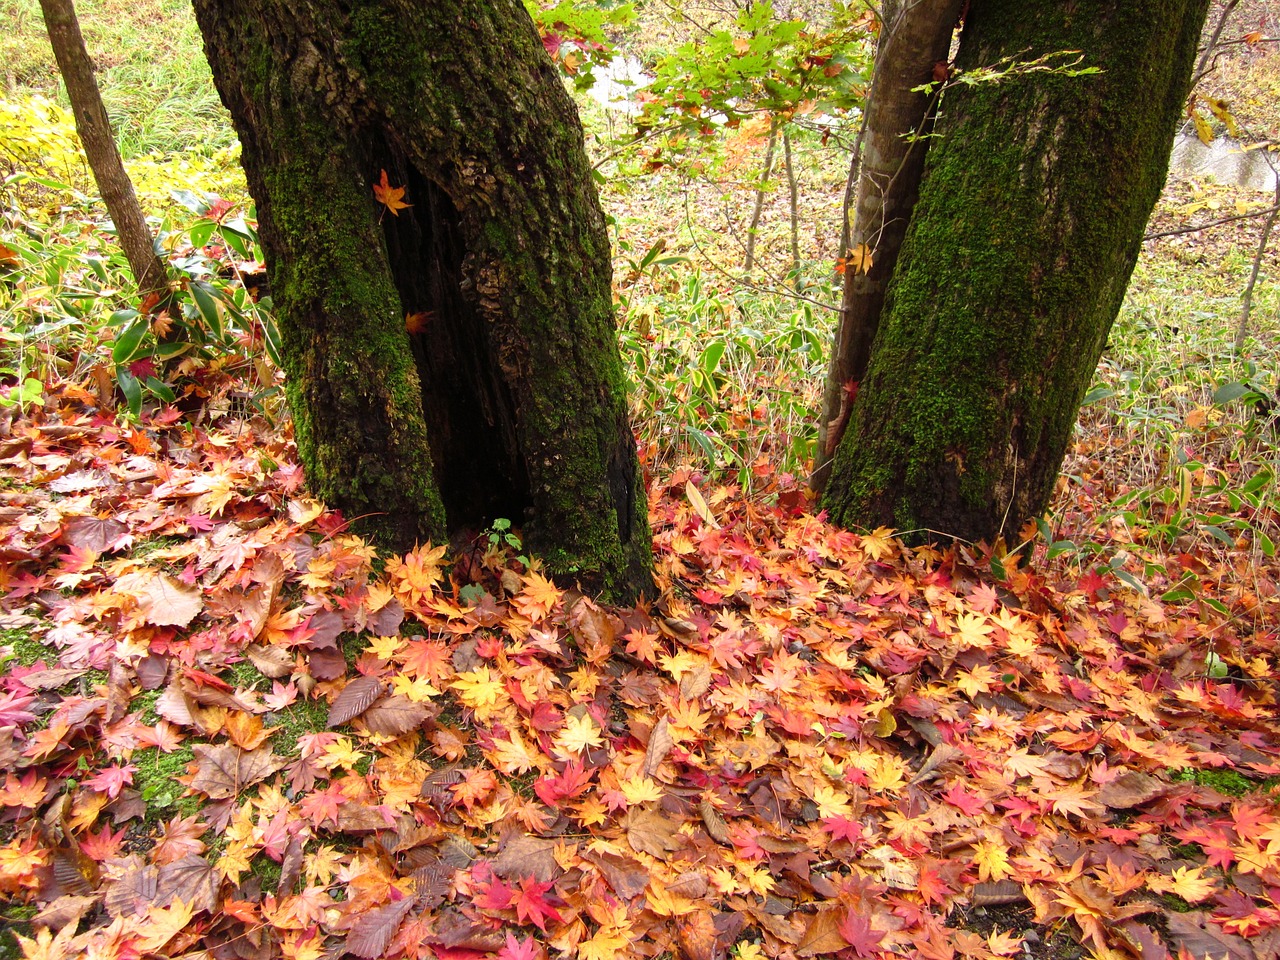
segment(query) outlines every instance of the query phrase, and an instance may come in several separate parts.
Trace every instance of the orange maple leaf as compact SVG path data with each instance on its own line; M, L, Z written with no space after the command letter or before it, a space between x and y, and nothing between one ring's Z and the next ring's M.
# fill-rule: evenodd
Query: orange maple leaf
M393 187L389 184L387 172L384 168L381 172L381 178L379 183L374 185L373 190L376 199L385 206L393 215L398 216L398 211L413 206L402 201L406 191L405 187Z

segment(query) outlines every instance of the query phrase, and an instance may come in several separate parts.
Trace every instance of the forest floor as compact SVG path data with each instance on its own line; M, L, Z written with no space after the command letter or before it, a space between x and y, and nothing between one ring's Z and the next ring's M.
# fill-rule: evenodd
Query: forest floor
M608 608L549 581L506 522L454 547L381 557L308 493L269 369L215 364L186 410L150 401L132 418L113 406L95 366L110 352L119 289L95 279L101 215L90 203L16 213L0 236L5 344L40 374L38 401L4 403L0 423L0 957L410 958L532 960L548 957L812 958L1274 958L1280 955L1280 513L1276 504L1280 243L1263 257L1245 356L1230 351L1262 218L1148 240L1068 457L1053 510L1016 555L982 546L907 549L886 530L846 533L823 522L803 485L829 318L845 151L819 132L801 133L805 268L790 278L788 191L771 182L761 219L761 268L746 278L737 264L766 137L749 123L676 177L641 176L642 160L618 161L604 192L615 233L620 316L649 488L658 594L635 608ZM1206 89L1263 138L1280 135L1277 45L1242 45ZM1166 232L1264 209L1269 198L1198 177L1172 179L1149 231ZM166 0L102 28L110 38L183 13ZM138 167L143 192L168 197L174 164ZM122 102L158 85L118 55ZM7 63L42 70L20 31L7 31ZM591 143L619 120L583 102ZM199 254L188 232L168 240L175 260ZM213 169L192 155L185 185ZM154 106L152 124L190 118Z

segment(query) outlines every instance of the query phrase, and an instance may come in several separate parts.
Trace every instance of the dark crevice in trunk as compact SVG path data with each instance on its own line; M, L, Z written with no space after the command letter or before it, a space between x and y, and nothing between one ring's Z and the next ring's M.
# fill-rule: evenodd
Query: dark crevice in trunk
M532 503L527 474L518 455L516 404L492 354L483 321L463 289L463 264L466 250L456 207L445 191L400 158L395 158L391 182L406 187L406 200L413 204L396 215L384 215L382 226L393 276L406 315L419 315L420 330L409 337L422 388L423 411L436 470L436 478L451 529L484 526L499 516L521 522ZM382 167L375 167L373 179L379 178Z

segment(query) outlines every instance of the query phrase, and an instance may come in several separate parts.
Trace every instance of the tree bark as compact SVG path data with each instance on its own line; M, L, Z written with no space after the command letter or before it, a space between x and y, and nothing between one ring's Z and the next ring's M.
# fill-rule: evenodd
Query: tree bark
M998 81L956 86L947 92L919 197L888 294L868 371L839 451L824 502L836 522L849 526L889 525L922 537L940 535L973 541L1011 534L1045 509L1082 400L1125 292L1148 217L1164 181L1175 126L1183 106L1208 0L1077 0L1064 4L1026 4L1019 0L973 0L961 40L959 66L966 70L1078 49L1099 74L1079 77L1011 69Z
M365 525L391 546L400 548L503 517L524 525L525 543L555 572L624 601L650 586L650 539L612 314L609 247L576 113L519 0L459 0L449 4L391 0L339 3L334 0L196 0L195 7L217 86L239 132L280 320L298 446L315 492L354 516L373 514ZM394 212L374 199L383 171L410 207Z
M832 456L848 422L851 386L864 379L888 284L916 201L929 143L931 108L937 98L915 89L933 81L935 64L947 62L953 29L961 7L961 0L920 0L892 13L888 8L877 51L861 141L861 156L851 165L850 176L858 179L853 229L846 252L862 248L871 255L870 269L845 269L842 306L832 350L819 425L819 450L810 485L820 493L830 474Z
M141 295L167 290L166 269L155 252L153 238L119 154L95 78L93 65L86 48L72 0L39 0L53 52L66 87L78 134L94 177Z

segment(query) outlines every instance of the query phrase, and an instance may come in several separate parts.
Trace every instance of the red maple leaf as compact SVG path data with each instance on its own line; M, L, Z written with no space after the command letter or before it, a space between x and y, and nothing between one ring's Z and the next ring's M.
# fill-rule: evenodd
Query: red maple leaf
M84 780L84 784L97 792L106 794L112 799L117 798L123 788L132 784L136 766L131 763L122 767L114 765L104 768L95 775Z
M333 782L326 789L308 794L298 806L298 813L316 826L322 826L327 820L336 826L338 822L339 806L348 801L338 782Z
M855 818L848 816L827 817L823 822L824 826L834 839L843 839L855 844L865 838L865 831L861 822Z
M511 907L516 895L515 891L500 878L492 876L488 881L479 883L476 887L472 897L472 902L481 909L496 910L503 910Z
M883 931L877 931L872 928L868 919L850 906L839 926L838 930L859 957L869 958L875 955L878 947L885 935Z
M403 664L405 672L414 677L422 677L432 681L438 681L452 673L451 652L445 644L435 640L414 640L406 645L403 655Z
M962 784L957 781L940 797L969 816L975 816L982 810L985 805L983 798L966 790Z
M104 825L98 833L87 832L79 838L79 845L81 852L96 862L101 862L120 853L127 828L124 828L113 834L109 825Z
M523 923L532 922L545 933L547 919L563 922L551 900L559 900L553 896L549 899L546 895L553 885L551 881L541 882L531 877L523 877L519 882L519 892L515 895L514 902L518 919Z
M539 944L531 937L518 941L509 931L506 935L506 944L497 954L498 960L537 960L540 956Z
M562 800L579 796L591 784L592 772L585 769L581 763L575 761L568 764L564 770L554 778L544 778L534 783L534 791L549 807L556 808Z

